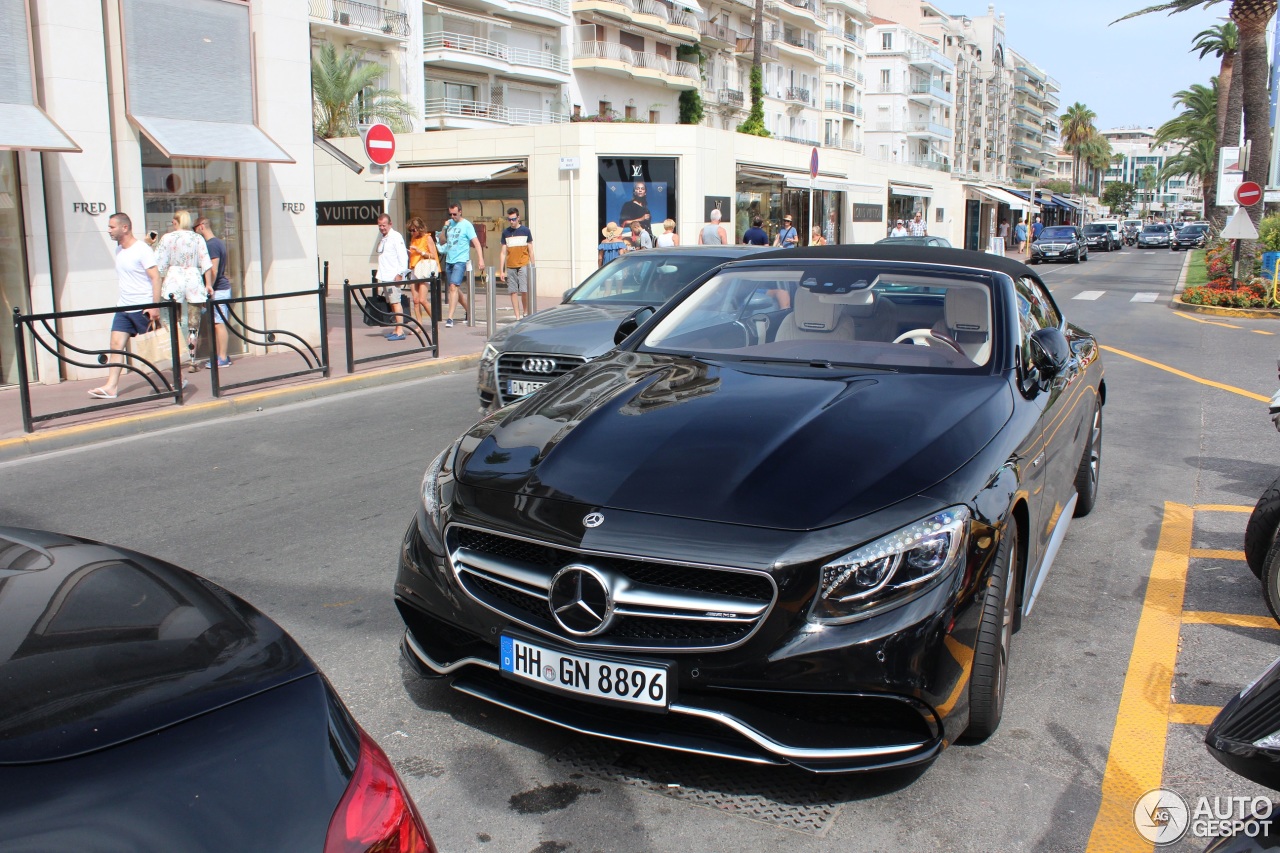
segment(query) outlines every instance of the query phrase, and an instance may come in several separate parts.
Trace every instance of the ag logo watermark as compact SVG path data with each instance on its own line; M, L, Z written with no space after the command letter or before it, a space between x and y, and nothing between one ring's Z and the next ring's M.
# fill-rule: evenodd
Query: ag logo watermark
M1268 797L1198 797L1193 805L1175 791L1160 788L1145 793L1134 805L1133 816L1135 828L1144 839L1158 847L1176 843L1189 833L1193 838L1206 839L1242 835L1252 838L1268 836L1271 827L1267 821L1272 816L1273 804Z

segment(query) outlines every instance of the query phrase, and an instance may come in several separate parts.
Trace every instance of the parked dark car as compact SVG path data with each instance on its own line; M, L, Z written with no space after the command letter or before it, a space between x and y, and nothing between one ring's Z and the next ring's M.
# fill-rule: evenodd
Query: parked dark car
M1105 388L1097 341L1066 321L1035 271L1011 259L963 250L870 245L816 247L733 262L692 286L638 326L635 317L622 324L618 349L483 419L437 456L425 473L420 504L403 540L393 598L406 624L404 654L426 677L449 677L458 691L574 731L687 752L833 772L923 764L960 736L986 738L1001 722L1012 635L1030 612L1072 518L1091 511L1098 493ZM791 308L760 308L780 290Z
M950 248L952 244L945 238L934 236L905 236L901 237L887 237L877 241L877 244L900 245L907 245Z
M1170 243L1171 228L1164 224L1149 224L1144 226L1138 237L1138 248L1168 247Z
M1084 226L1082 234L1087 245L1091 249L1097 248L1107 252L1120 249L1122 245L1117 232L1105 224L1099 223L1089 223Z
M385 754L360 728L316 666L279 626L233 594L180 568L133 551L55 533L0 527L0 847L8 853L85 850L140 851L435 851L431 838Z
M1170 241L1170 250L1175 251L1182 249L1203 248L1207 242L1210 228L1206 225L1194 224L1188 224L1177 231Z
M1088 245L1079 227L1066 225L1045 226L1040 235L1031 245L1029 263L1034 265L1044 261L1069 261L1075 263L1088 260Z
M688 283L723 263L768 247L738 246L695 246L655 249L628 253L595 271L578 286L566 292L562 302L500 329L484 347L478 372L477 389L482 410L500 407L545 385L553 379L611 350L617 323L640 308L658 308Z

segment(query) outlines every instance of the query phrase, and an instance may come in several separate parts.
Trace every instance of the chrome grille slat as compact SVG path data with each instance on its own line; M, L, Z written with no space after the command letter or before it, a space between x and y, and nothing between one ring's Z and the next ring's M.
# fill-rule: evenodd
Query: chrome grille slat
M745 641L761 625L776 598L776 586L766 573L738 568L672 564L635 557L586 552L459 525L451 525L446 531L446 544L454 574L468 595L484 606L520 624L573 645L604 650L697 651L727 648ZM560 569L569 564L588 564L609 578L617 621L600 635L569 636L553 619L547 599L553 578Z
M506 392L508 380L549 382L586 363L586 359L580 356L546 353L505 352L499 355L496 366L497 393L500 401L504 403L510 399ZM553 361L555 366L546 371L530 372L524 369L524 364L527 359L533 359L540 362Z

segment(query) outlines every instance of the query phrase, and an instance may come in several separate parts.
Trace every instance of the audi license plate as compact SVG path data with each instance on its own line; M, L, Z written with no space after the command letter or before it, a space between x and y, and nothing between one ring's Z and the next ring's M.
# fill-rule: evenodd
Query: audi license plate
M665 710L669 705L668 689L669 671L668 667L640 665L618 659L610 660L575 654L568 654L530 643L517 637L501 635L500 669L503 673L550 689L564 691L584 696Z
M508 395L515 397L520 397L530 394L546 385L546 382L536 381L509 380L508 385Z

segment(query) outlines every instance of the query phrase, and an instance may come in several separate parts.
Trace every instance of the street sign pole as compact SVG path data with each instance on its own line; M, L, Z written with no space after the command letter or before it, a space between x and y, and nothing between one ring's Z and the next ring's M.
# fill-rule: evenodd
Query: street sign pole
M818 171L818 148L814 147L811 154L810 173L809 210L808 222L810 231L810 241L814 224L814 195L816 179ZM797 245L802 245L797 241Z
M574 193L574 172L580 168L580 157L560 157L560 170L569 172L569 194L568 198L569 210L570 274L570 287L576 287L578 280L576 269L576 232L575 217L576 199ZM530 302L530 311L534 311L533 302Z
M382 168L383 184L383 212L389 215L389 164L394 157L396 145L394 133L389 126L380 122L371 125L365 130L363 142L366 155L371 163Z

